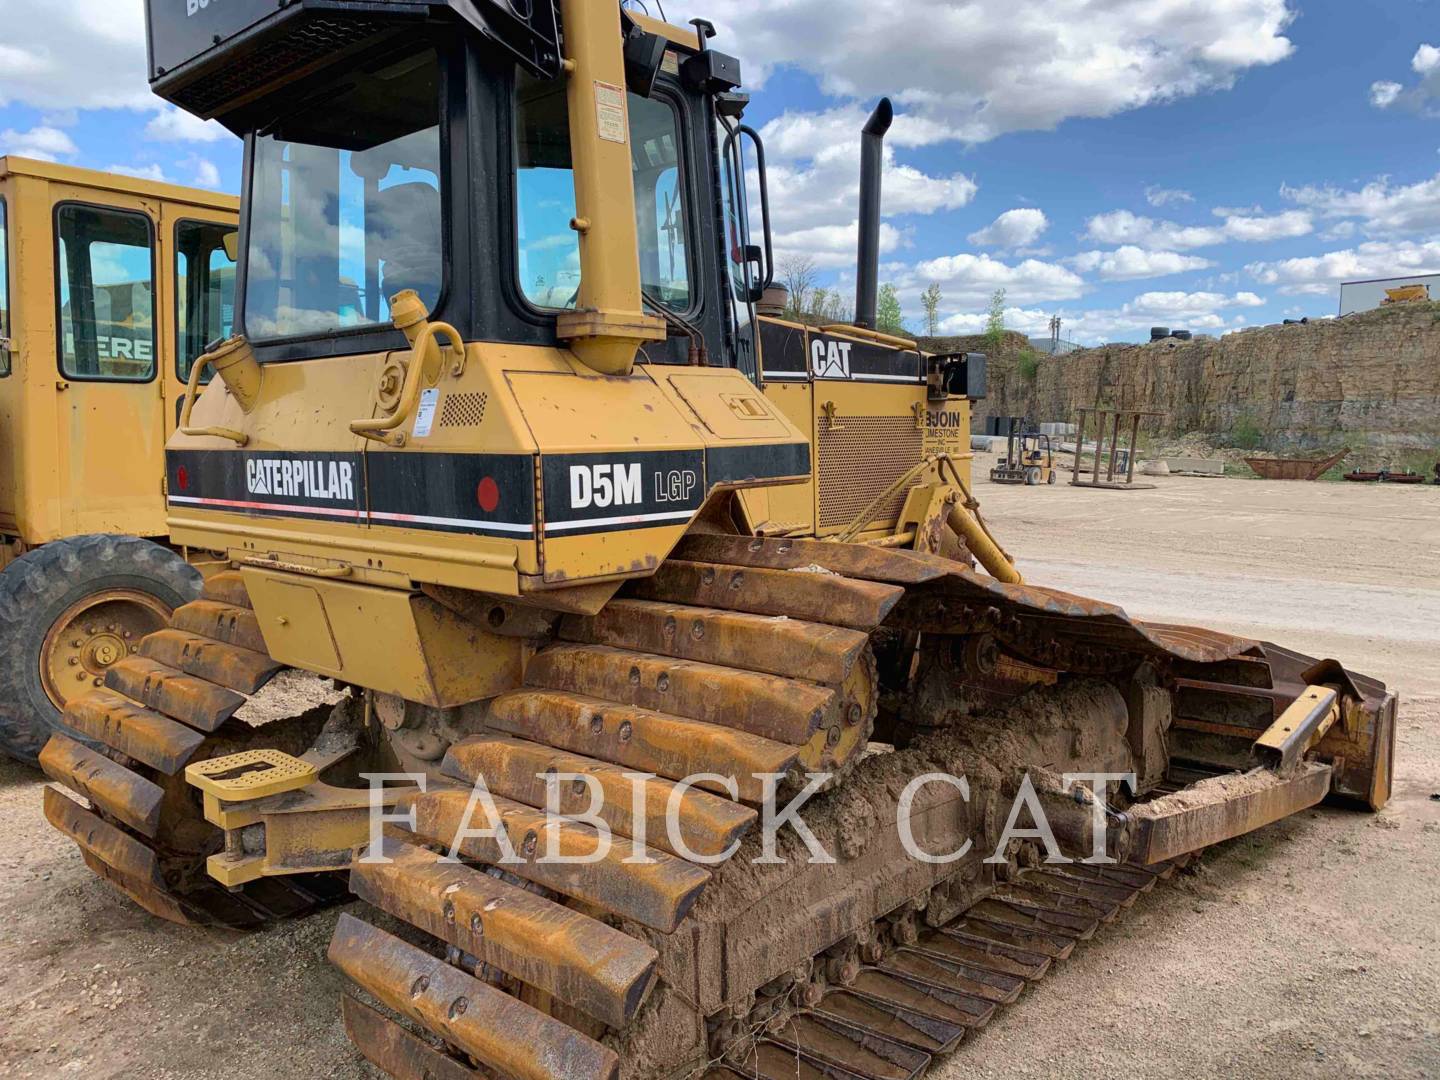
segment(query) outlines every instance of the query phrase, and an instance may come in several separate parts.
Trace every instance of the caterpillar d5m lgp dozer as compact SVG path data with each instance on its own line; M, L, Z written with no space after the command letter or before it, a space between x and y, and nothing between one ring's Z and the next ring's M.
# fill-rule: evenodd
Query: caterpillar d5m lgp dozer
M165 626L174 609L199 597L202 571L221 564L169 546L164 488L166 439L174 432L190 366L217 335L228 336L233 301L238 202L234 197L11 156L0 158L0 750L32 765L59 724L66 704L101 685L110 667L136 650L146 635Z
M168 454L174 540L223 553L233 566L66 716L71 727L110 746L102 757L57 737L47 754L76 763L46 795L47 812L100 875L154 912L178 921L249 923L297 908L339 873L379 917L342 916L329 955L354 988L342 1000L347 1029L367 1059L399 1078L915 1077L1197 851L1333 797L1377 808L1388 799L1396 698L1340 664L1209 631L1137 622L1115 607L1027 584L978 518L963 441L982 378L980 358L932 357L873 331L884 103L865 128L858 326L816 328L753 316L772 264L746 233L747 152L766 219L763 149L745 123L737 62L710 47L710 27L673 28L608 1L412 0L150 0L153 81L158 93L198 116L216 117L247 140L237 336L205 356L218 377L188 409ZM239 726L234 709L285 666L332 677L352 691L327 719ZM1131 774L1135 790L1068 784L1065 774ZM805 793L802 829L776 808Z

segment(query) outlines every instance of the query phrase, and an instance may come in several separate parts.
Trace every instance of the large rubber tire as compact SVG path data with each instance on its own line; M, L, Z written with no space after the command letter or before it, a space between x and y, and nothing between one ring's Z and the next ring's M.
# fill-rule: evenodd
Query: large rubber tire
M1025 479L1024 481L1027 486L1039 486L1041 482L1041 470L1037 467L1028 467L1025 472Z
M55 623L88 597L114 590L151 597L168 612L200 597L202 575L172 551L146 540L128 536L98 534L67 538L29 552L0 573L0 750L33 765L53 732L63 730L61 711L46 690L41 673L45 643Z

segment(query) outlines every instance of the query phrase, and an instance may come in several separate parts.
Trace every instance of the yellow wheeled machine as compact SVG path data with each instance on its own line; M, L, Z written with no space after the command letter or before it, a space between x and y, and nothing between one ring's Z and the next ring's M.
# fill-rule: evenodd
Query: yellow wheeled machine
M1048 435L1027 429L1024 420L1012 420L1008 435L1006 456L991 470L990 478L993 483L1022 484L1029 486L1053 485L1057 482L1052 445Z
M358 910L341 918L329 954L348 982L344 1022L365 1057L399 1078L916 1077L1197 851L1334 796L1377 807L1388 799L1396 699L1377 682L1258 641L1132 620L1115 607L1027 584L984 526L970 490L970 401L984 391L979 357L930 357L873 327L885 103L866 125L857 325L815 328L752 316L771 271L767 226L751 244L743 175L765 170L734 59L710 48L710 27L673 28L604 0L454 3L231 0L193 10L151 0L152 76L162 96L247 138L238 331L200 364L218 373L169 445L170 524L175 542L220 552L231 565L66 719L111 747L97 756L60 737L44 752L62 783L47 792L47 813L107 881L175 921L247 922L300 903L332 874L408 931ZM236 707L286 666L332 677L352 692L331 714L252 728L230 722ZM1098 826L1118 864L1043 863L1039 840L1006 838L1006 807L1025 790L1049 809L1060 848L1083 853ZM762 829L763 807L812 788L803 816L825 858L810 858L801 832ZM1064 772L1134 773L1135 793L1067 791Z
M164 485L166 439L173 433L190 366L209 342L228 335L233 304L237 201L230 196L8 156L0 159L0 750L32 764L57 725L67 703L101 685L110 666L137 650L144 636L165 626L174 609L198 597L202 575L168 539Z

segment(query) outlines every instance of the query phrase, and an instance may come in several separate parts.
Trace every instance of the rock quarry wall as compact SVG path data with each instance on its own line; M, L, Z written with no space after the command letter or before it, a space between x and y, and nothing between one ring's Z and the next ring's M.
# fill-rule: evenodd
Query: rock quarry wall
M1146 425L1149 434L1167 438L1200 432L1223 444L1239 440L1273 450L1336 448L1430 449L1440 446L1440 303L1400 305L1341 319L1252 329L1215 340L1104 346L1057 357L1037 356L1022 336L1007 333L998 350L979 337L935 339L926 344L930 349L989 352L991 396L977 411L977 431L989 415L1025 416L1037 422L1074 421L1076 407L1094 405L1162 412L1166 419Z

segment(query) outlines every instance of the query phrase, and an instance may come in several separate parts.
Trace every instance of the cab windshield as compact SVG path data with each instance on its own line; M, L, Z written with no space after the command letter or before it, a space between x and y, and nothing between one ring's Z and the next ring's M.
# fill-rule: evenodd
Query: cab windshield
M341 84L302 100L298 108L254 137L244 317L247 335L259 340L321 335L378 326L390 322L390 297L413 288L433 311L444 288L439 62L433 50L396 62L393 57L347 74Z

